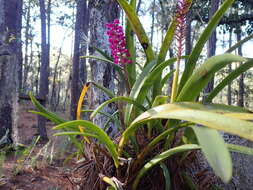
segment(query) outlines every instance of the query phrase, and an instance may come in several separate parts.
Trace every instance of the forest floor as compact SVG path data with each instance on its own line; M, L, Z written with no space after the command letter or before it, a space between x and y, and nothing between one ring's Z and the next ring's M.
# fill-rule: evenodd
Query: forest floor
M36 125L37 121L37 116L27 112L35 109L30 103L21 103L19 111L19 122L18 126L19 138L19 142L27 146L23 151L11 151L11 153L6 156L3 165L0 169L0 190L73 190L79 189L75 182L71 173L77 164L73 161L64 165L63 162L66 157L66 152L67 146L64 138L53 136L54 131L51 129L53 125L49 122L47 124L47 130L50 141L46 144L39 141L35 144L33 139L35 139L38 134ZM31 146L32 142L36 145Z

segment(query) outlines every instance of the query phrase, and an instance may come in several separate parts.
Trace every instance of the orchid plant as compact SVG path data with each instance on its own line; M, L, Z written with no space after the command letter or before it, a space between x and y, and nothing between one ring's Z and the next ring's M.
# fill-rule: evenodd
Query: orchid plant
M201 149L215 174L221 178L223 182L228 183L232 176L232 163L230 153L232 151L253 155L253 149L237 145L227 144L218 131L222 131L242 137L249 140L253 140L253 116L250 110L238 107L211 103L212 99L227 85L241 74L253 66L253 59L248 59L230 53L252 37L252 35L237 43L224 53L207 59L196 69L196 64L206 42L226 11L232 4L234 0L225 0L219 9L207 25L193 49L190 55L183 56L183 47L185 20L185 16L191 5L192 0L178 0L177 10L174 18L171 22L159 52L155 55L145 31L135 11L137 1L116 0L127 15L126 38L118 19L106 25L112 55L112 59L100 50L102 58L97 58L113 65L124 79L125 74L127 74L126 82L129 86L129 96L118 96L97 84L93 83L107 93L110 99L91 112L91 119L95 117L97 113L103 114L120 127L120 140L116 141L107 135L103 129L89 121L83 120L67 121L43 108L31 94L32 101L40 111L36 114L43 115L57 124L54 130L65 130L54 135L69 135L85 156L83 145L77 142L74 135L82 135L90 143L100 147L100 153L113 160L115 170L106 175L101 171L99 177L108 184L108 189L137 189L141 180L153 168L160 167L164 174L166 190L176 185L169 183L174 176L169 174L170 168L164 161L181 152L181 161L189 154L182 153ZM243 63L215 87L207 96L205 104L197 102L197 98L212 77L220 70L232 62L239 62ZM102 112L102 108L113 102L126 102L123 113L124 117L122 123L118 118ZM168 96L161 95L162 90L172 72L162 77L165 68L176 61L176 68L173 81L172 94ZM135 47L133 31L142 46L147 60L139 74L136 68ZM175 58L166 59L166 54L175 36L177 43L177 54ZM180 63L181 59L186 59L185 65L182 76L179 75ZM89 82L84 88L81 99L89 87ZM95 59L96 57L86 56ZM99 165L96 158L95 162ZM90 140L97 139L97 141Z

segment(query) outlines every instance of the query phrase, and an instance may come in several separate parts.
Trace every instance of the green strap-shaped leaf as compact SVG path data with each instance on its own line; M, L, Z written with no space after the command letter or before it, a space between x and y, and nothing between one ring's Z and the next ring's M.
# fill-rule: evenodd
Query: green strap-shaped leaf
M29 92L29 95L33 104L39 111L43 113L43 116L47 117L49 119L56 124L60 124L61 123L66 122L66 120L57 115L52 112L48 111L45 107L40 104L33 95L32 92Z
M213 169L216 175L220 177L224 183L228 183L230 180L232 176L232 162L230 154L224 141L220 134L216 130L200 126L200 127L195 126L191 126L194 131L198 140L200 146L208 162Z
M194 109L190 107L188 109L186 105L181 106L177 104L163 104L165 105L158 106L147 111L142 114L134 120L131 124L124 132L120 141L118 149L119 148L120 154L123 150L124 146L128 140L130 135L132 135L137 130L141 123L145 123L153 119L175 119L188 121L215 129L223 131L229 133L240 136L253 141L253 123L251 122L242 120L224 115L219 113L215 113L212 109L212 111Z
M231 105L219 104L214 104L212 103L208 104L204 104L196 102L177 102L173 104L182 107L180 108L193 109L204 111L206 111L223 114L229 113L251 113L250 111L244 108L236 106ZM244 114L246 115L248 114Z
M139 41L143 48L147 58L147 63L152 62L150 61L154 60L154 53L151 46L149 42L149 40L141 23L138 17L135 12L134 8L128 4L129 3L125 0L116 0L124 11L127 16L130 23L134 32L135 32L137 36Z
M163 171L163 173L165 180L165 190L171 190L171 183L169 171L167 167L164 163L163 164L161 161L160 166Z
M171 71L162 78L161 83L161 88L163 88L165 84L166 84L170 77L172 77L172 73L173 74L175 70L173 70Z
M57 125L62 123L64 122L61 122L57 119L48 114L43 112L33 111L29 111L29 113L33 113L34 114L39 115L46 118L55 124L57 124Z
M93 85L101 90L106 94L107 94L109 98L111 98L115 97L114 93L108 89L97 83L93 81L89 82L93 84Z
M158 164L162 161L177 153L198 149L201 148L197 145L193 144L188 144L186 145L182 145L168 150L156 156L147 163L144 166L138 173L137 176L134 181L132 188L133 190L137 189L138 183L139 185L140 180L150 169Z
M228 64L232 62L242 62L246 60L245 58L236 55L228 54L224 54L222 55L214 56L210 58L204 63L191 75L180 92L176 100L179 101L194 101L196 98L207 84L211 78L212 78L215 73L224 67Z
M132 63L130 64L126 64L126 71L127 69L129 83L131 87L133 86L136 79L136 50L135 43L134 32L131 27L131 25L128 19L127 20L125 33L126 35L126 46L131 56ZM136 0L131 0L130 3L130 4L135 12L136 9Z
M244 72L248 70L253 67L253 59L250 59L250 60L243 64L242 64L237 68L233 71L214 88L207 97L206 100L206 102L211 102L214 97L226 86L239 76Z
M113 102L120 101L128 102L129 103L136 106L137 107L143 111L144 111L148 110L143 106L131 98L122 96L118 96L120 97L115 97L104 102L98 107L94 110L90 117L90 118L94 118L98 112L104 108L102 107L104 107L109 104Z
M239 145L233 144L226 144L227 147L230 151L239 153L243 154L247 154L248 155L253 156L253 149L249 147Z
M225 0L219 9L211 19L208 23L207 27L205 29L201 35L198 41L192 51L186 63L184 71L182 77L180 81L179 90L178 88L178 93L180 93L186 82L190 77L192 74L200 55L204 46L206 42L209 38L223 16L229 7L231 6L234 1L235 0Z
M252 34L248 36L238 42L227 50L226 53L230 53L235 50L241 46L246 42L253 38L253 34Z
M187 186L188 189L189 187L189 190L198 190L198 188L196 184L194 182L191 176L187 174L184 172L183 171L182 175L184 182Z
M113 61L108 59L104 57L92 56L80 56L80 58L85 59L86 58L90 59L94 59L102 61L109 63L114 67L118 69L123 70L123 68L118 65L116 65Z
M136 101L140 93L143 93L144 95L144 92L141 92L143 86L147 79L147 76L151 71L154 67L156 63L156 61L153 61L147 65L143 70L137 79L133 86L129 96L132 99ZM130 118L133 111L133 105L127 105L126 108L124 118L124 122L127 127L130 122ZM138 103L140 103L141 104L143 102L138 101Z
M93 48L101 55L108 60L112 61L113 63L113 58L108 55L105 51L101 49L96 47L91 47ZM95 55L94 57L96 57ZM81 57L82 59L82 56ZM84 57L85 57L85 56L84 55Z
M161 64L165 59L167 54L167 52L172 42L175 30L176 30L176 24L177 26L176 18L173 18L165 36L164 40L162 44L159 52L157 61L157 65ZM155 80L156 85L153 86L153 92L152 97L153 99L158 95L161 93L161 88L162 88L160 84L161 84L161 78L163 70L160 70L160 72L158 76Z
M106 58L106 57L90 56L81 56L79 57L84 59L86 58L93 59L97 60L102 61L105 63L110 64L114 69L115 67L115 69L119 74L122 80L126 80L123 73L123 68L120 66L116 64L111 60Z
M176 18L173 18L167 31L162 44L158 55L158 64L159 64L165 60L167 53L171 44L173 40L174 34L176 29L177 21L176 23Z
M106 112L104 112L98 111L98 113L103 115L109 118L109 119L114 121L115 122L116 122L115 117L114 117L110 114L109 114ZM86 112L87 112L91 113L95 111L93 110L83 110L81 111L85 113Z
M94 134L87 133L78 131L68 131L66 132L59 132L54 134L53 136L59 136L74 135L81 135L86 137L90 136L88 137L98 138L98 136Z
M107 134L100 128L96 125L91 122L84 120L74 120L76 121L72 121L61 124L53 128L53 129L57 130L66 128L74 126L83 126L84 128L89 130L89 132L93 132L97 137L100 142L104 143L107 149L110 153L114 161L115 166L116 168L119 166L118 153L116 149L116 146Z

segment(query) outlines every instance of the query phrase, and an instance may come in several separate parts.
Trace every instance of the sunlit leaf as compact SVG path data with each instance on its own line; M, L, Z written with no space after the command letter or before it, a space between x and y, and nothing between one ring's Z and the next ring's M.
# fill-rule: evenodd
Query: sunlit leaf
M178 96L176 100L179 101L194 101L196 98L214 75L215 73L224 67L228 64L232 62L241 62L245 61L245 58L238 56L230 54L224 54L222 55L214 56L210 58L197 69L189 78L182 89Z
M204 127L202 127L192 126L198 140L200 146L208 162L213 169L216 175L220 177L224 183L228 183L230 180L232 176L232 160L226 145L223 139L220 134L216 130Z
M195 109L191 108L191 103L181 105L179 104L167 104L155 107L145 112L136 118L131 124L124 132L121 139L119 146L119 152L121 152L124 146L130 135L132 135L141 125L139 124L147 122L153 119L176 119L181 120L188 121L215 129L234 134L253 141L253 123L235 118L229 117L225 115L211 111ZM190 106L187 108L187 104Z
M227 85L239 76L244 72L248 70L253 67L253 59L251 59L249 60L243 64L242 64L233 71L214 88L207 97L206 100L206 102L211 102L212 99Z

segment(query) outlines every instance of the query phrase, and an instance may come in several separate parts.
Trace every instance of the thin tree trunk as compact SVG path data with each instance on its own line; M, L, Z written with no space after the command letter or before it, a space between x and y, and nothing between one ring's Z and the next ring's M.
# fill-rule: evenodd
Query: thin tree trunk
M55 111L56 110L60 103L60 99L61 85L62 87L61 83L59 83L58 88L58 90L56 94ZM61 76L62 72L62 67L61 67L59 72L58 79L59 81L62 80L60 76Z
M80 92L79 83L79 77L80 49L80 44L82 28L82 20L84 17L84 11L85 1L81 0L77 0L76 13L75 31L74 50L72 67L72 71L71 76L72 74L71 87L71 109L70 113L71 115L71 119L76 119L76 115L77 105L79 97Z
M208 58L214 56L216 51L216 43L217 39L216 34L216 30L214 30L208 41L207 46L207 56ZM220 0L210 0L211 4L211 7L209 13L209 21L218 9ZM205 98L207 94L213 90L214 84L214 76L207 85L205 89L204 90L203 102L205 102Z
M142 1L143 0L139 0L137 5L136 12L138 16L138 12L139 13Z
M71 85L71 73L68 78L67 87L66 87L64 99L63 104L63 109L65 112L66 108L67 101L69 98L69 89Z
M239 82L238 86L239 84L238 95L238 106L244 107L244 73L242 73L239 78ZM236 34L237 38L237 41L238 43L241 39L241 29L238 29L238 30ZM238 49L238 55L242 56L242 47L241 45ZM241 62L240 64L242 64Z
M151 44L153 47L153 43L154 29L155 15L155 6L156 2L157 1L153 0L152 9L152 16L151 14L152 18L151 16L152 21L151 28Z
M18 107L18 92L20 83L19 81L20 77L19 73L20 69L20 51L21 46L20 42L21 32L21 23L22 1L18 0L0 0L0 146L11 143L11 142L18 143L18 132L17 123L18 117L17 113ZM11 37L16 38L10 41Z
M84 6L83 8L84 10L82 22L82 31L83 37L81 40L82 43L80 45L80 53L83 57L84 56L87 54L87 41L84 41L87 39L82 39L84 38L88 38L88 34L89 20L89 11L87 5L87 0L84 0ZM87 81L87 74L86 59L80 59L80 68L79 72L80 82L80 88L82 88L82 85L86 83Z
M41 103L45 106L46 105L47 97L49 89L49 78L48 80L49 74L49 58L48 54L47 37L46 16L45 1L43 0L39 0L40 6L41 26L41 64L40 71L39 90L39 94L40 98L44 99L44 102ZM38 130L42 140L48 140L46 128L46 119L40 116L38 116Z
M168 82L168 95L171 96L172 90L173 79L174 75L173 77L174 74L173 73ZM170 48L169 51L169 56L170 58L174 57L173 49ZM174 62L173 64L170 64L169 68L170 66L170 72L174 70Z
M23 74L24 72L23 77L23 85L22 85L24 92L26 92L27 82L27 76L29 72L30 66L28 63L28 56L29 40L30 35L29 37L30 32L29 34L30 28L30 15L31 5L31 1L28 1L28 4L26 18L25 35L25 52L24 61ZM31 51L32 53L32 48Z
M23 59L21 38L22 22L22 12L23 4L23 0L19 0L18 4L17 2L17 7L16 7L18 11L17 12L17 26L16 39L18 39L19 43L17 43L17 47L16 49L18 57L18 63L19 61L18 68L18 76L19 86L18 84L19 94L21 91L22 87L22 83L23 63Z
M34 81L35 83L36 84L31 86L35 86L35 94L39 94L39 77L40 73L41 61L41 54L38 50L38 60L37 64L38 62L37 73L35 76L35 81Z
M107 1L95 0L93 1L89 1L90 13L90 37L91 41L89 49L90 51L90 55L97 55L97 52L91 47L98 47L104 51L109 54L111 53L108 42L108 38L106 34L106 29L105 24L113 21L114 19L119 18L119 9L117 3L114 1ZM113 91L115 87L114 80L114 71L112 66L101 61L95 60L90 60L92 76L93 81L94 81ZM108 99L107 95L98 90L94 87L93 98L93 105L96 107ZM106 121L108 119L101 115L99 115L93 119L93 122L102 128L104 127L104 124ZM115 104L112 104L106 107L102 110L108 113L112 113L115 112L116 108ZM108 129L107 133L112 136L118 131L112 124Z
M60 59L62 55L62 48L65 40L65 36L64 39L62 41L61 47L60 47L56 62L54 69L53 76L52 88L51 93L50 101L50 105L55 112L56 110L56 80L57 76L59 76L57 72L59 63L60 61Z
M186 21L185 36L185 53L186 55L190 55L192 47L191 42L191 11L187 13L186 17Z
M231 83L229 83L228 86L227 97L228 105L231 105L232 103L232 94L231 87ZM230 28L229 35L229 49L232 45L232 31ZM228 67L228 74L232 72L232 64L229 64Z

